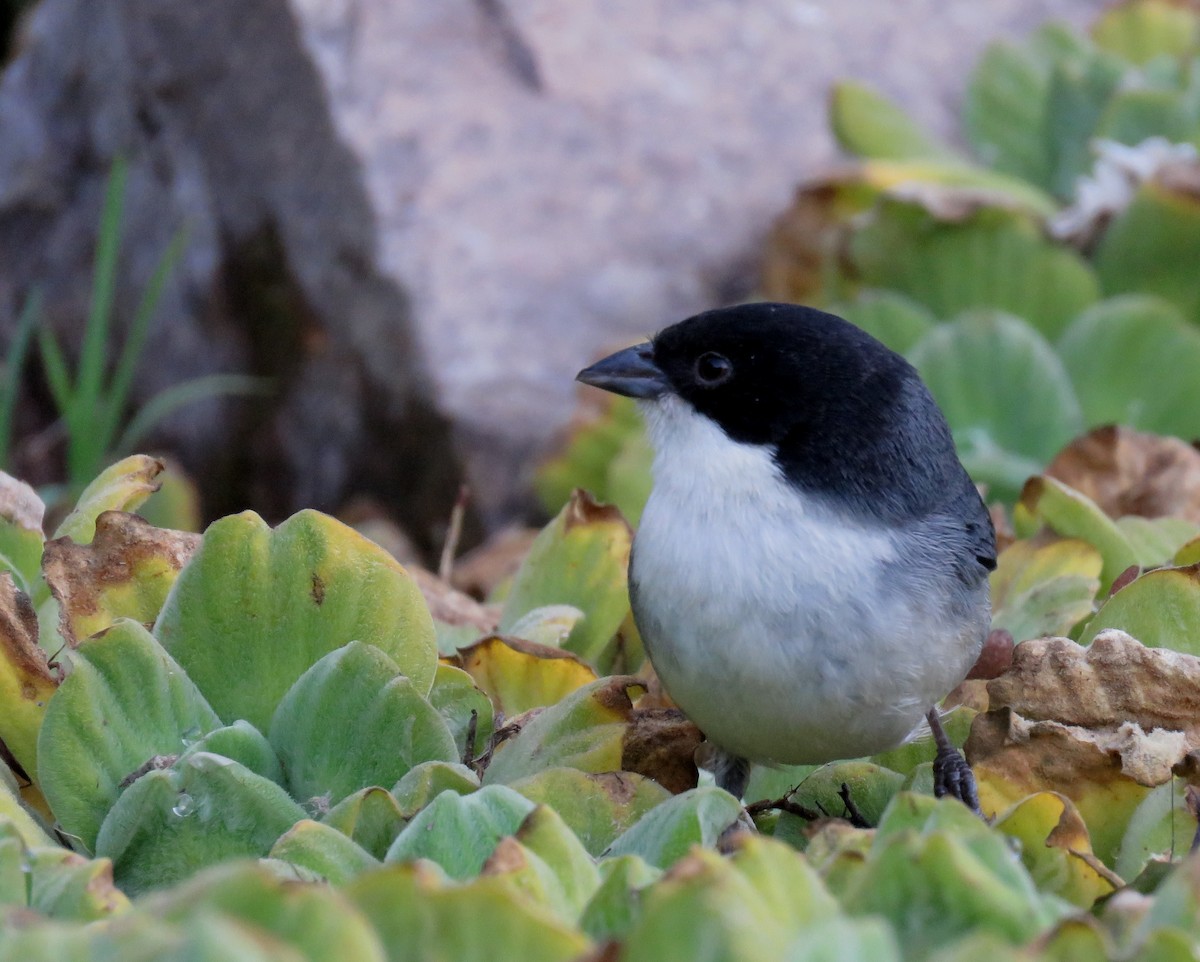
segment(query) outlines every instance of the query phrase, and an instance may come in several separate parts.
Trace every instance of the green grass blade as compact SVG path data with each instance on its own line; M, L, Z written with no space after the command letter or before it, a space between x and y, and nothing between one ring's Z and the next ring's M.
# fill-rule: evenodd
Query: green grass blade
M17 323L16 330L4 363L5 376L3 385L0 389L0 468L7 467L12 438L21 373L35 326L40 315L41 305L41 293L36 289L28 295Z
M97 241L91 301L80 354L77 385L73 403L79 409L67 420L70 425L88 426L88 433L94 433L100 416L98 405L104 386L107 345L115 291L118 256L120 247L123 206L128 165L119 157L114 161L106 187ZM108 448L110 439L100 437L101 447Z
M112 449L111 454L115 455L132 451L152 428L175 410L187 404L219 395L268 395L272 388L270 379L248 375L228 374L216 374L196 378L165 389L149 400L138 412L125 429L117 445Z
M106 393L106 416L100 434L107 440L115 437L126 408L130 390L143 352L152 319L158 306L167 278L181 259L186 239L186 230L179 229L159 260L149 284L140 300L125 342L121 350L120 358Z
M69 425L74 396L69 373L65 358L54 334L48 327L38 327L37 333L44 371L54 400L61 416Z

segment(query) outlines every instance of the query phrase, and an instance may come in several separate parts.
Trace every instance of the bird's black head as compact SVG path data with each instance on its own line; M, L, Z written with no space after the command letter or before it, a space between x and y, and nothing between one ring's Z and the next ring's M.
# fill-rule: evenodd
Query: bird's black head
M674 394L717 424L733 441L768 446L785 476L799 488L850 503L867 514L893 522L924 513L953 492L974 491L957 459L947 423L913 368L903 358L840 317L800 305L757 303L705 312L666 328L650 342L615 354L580 373L580 381L651 402Z

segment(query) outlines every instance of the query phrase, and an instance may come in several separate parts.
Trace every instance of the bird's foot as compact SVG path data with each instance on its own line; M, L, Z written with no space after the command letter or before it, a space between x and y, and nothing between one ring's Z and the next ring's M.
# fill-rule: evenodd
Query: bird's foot
M934 793L937 798L948 796L956 798L982 818L976 783L971 767L962 754L949 740L941 724L937 709L930 710L927 716L937 747L937 752L933 763Z
M710 742L705 742L698 748L696 759L698 765L712 773L717 786L741 800L745 793L750 778L751 764L747 759L726 752Z

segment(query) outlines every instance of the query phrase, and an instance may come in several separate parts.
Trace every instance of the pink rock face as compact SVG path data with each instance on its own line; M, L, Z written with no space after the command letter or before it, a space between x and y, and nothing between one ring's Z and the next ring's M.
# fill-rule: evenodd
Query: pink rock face
M505 513L531 457L570 414L575 370L615 343L637 339L684 315L753 293L756 255L769 221L788 203L794 185L837 155L824 117L829 84L847 75L873 81L933 129L952 133L965 75L989 40L1023 34L1050 15L1084 24L1100 6L1093 0L1005 0L958 5L926 0L703 2L683 0L485 0L431 3L427 0L293 0L307 42L327 80L337 127L361 160L379 225L383 267L412 293L417 328L444 406L459 428L483 504Z

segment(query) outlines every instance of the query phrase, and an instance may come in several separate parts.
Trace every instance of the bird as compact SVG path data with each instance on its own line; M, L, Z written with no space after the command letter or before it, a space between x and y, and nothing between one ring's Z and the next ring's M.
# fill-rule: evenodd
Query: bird
M705 735L716 784L742 799L753 765L816 764L877 754L931 730L938 747L934 764L935 794L955 796L979 812L977 789L969 764L944 734L938 703L969 674L991 626L988 575L996 566L995 528L978 490L958 458L950 426L911 363L842 317L800 304L749 303L702 312L589 366L576 375L579 382L637 400L653 452L652 487L633 540L629 566L630 606L646 652L667 694Z

